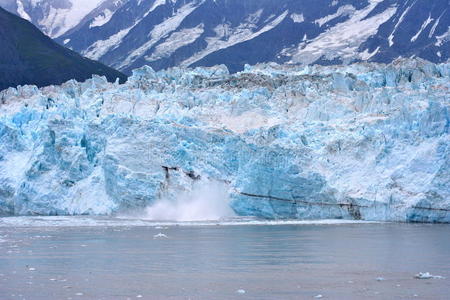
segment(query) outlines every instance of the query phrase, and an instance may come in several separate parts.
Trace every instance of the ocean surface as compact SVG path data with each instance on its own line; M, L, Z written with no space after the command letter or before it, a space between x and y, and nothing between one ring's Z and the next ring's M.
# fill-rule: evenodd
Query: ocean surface
M450 225L346 222L342 221L298 221L274 222L246 219L234 219L212 222L158 222L121 218L57 217L16 217L0 219L0 299L236 299L449 299L450 291ZM417 279L413 277L420 272L428 272L443 278Z

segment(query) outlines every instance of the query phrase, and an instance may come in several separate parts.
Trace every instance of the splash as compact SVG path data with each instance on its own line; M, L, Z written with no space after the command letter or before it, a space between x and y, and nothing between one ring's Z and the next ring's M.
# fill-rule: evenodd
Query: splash
M174 197L165 197L146 209L145 219L163 221L207 221L224 219L235 216L229 205L229 198L226 185L222 183L209 180L201 180L193 184L190 190L183 191Z

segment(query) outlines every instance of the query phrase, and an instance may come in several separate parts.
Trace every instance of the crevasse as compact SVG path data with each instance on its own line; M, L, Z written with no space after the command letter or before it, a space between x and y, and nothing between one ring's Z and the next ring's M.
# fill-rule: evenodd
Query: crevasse
M33 86L26 86L0 91L0 215L44 215L113 214L119 212L142 210L162 199L175 199L177 195L192 190L194 185L214 183L224 187L232 209L239 215L276 219L309 219L334 218L393 221L450 222L450 145L449 140L450 64L433 64L419 60L399 60L389 65L360 63L347 66L318 66L300 67L269 64L247 67L241 73L229 74L225 66L191 69L175 68L155 73L150 67L138 68L124 85L108 83L103 77L95 77L83 83L70 81L60 86L51 86L40 89Z

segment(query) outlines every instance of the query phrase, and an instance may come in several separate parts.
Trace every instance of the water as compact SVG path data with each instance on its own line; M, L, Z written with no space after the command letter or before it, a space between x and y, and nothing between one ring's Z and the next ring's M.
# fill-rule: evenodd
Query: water
M251 220L231 220L224 222L159 223L142 220L50 217L46 218L0 218L0 299L313 299L320 294L326 299L447 299L450 292L450 225L329 222L263 222ZM416 273L427 271L447 278L423 280L413 278ZM168 237L153 238L160 233Z

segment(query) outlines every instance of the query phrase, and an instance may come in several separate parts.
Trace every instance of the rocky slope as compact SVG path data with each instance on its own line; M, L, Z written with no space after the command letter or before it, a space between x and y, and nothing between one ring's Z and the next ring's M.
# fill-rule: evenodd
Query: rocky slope
M156 70L174 66L194 67L226 64L230 71L242 70L244 64L267 62L302 64L335 64L356 61L390 62L400 57L420 57L436 63L448 61L450 50L450 5L448 0L287 0L151 0L147 1L137 0L0 0L10 10L30 20L60 43L90 58L98 60L130 75L133 69L147 64Z
M113 69L102 64L83 57L76 53L59 45L43 34L33 25L29 22L0 8L0 90L10 87L27 84L34 84L38 86L44 86L52 84L60 84L70 79L85 80L92 77L93 74L105 75L110 81L115 81L118 77L122 83L127 79L125 75Z

